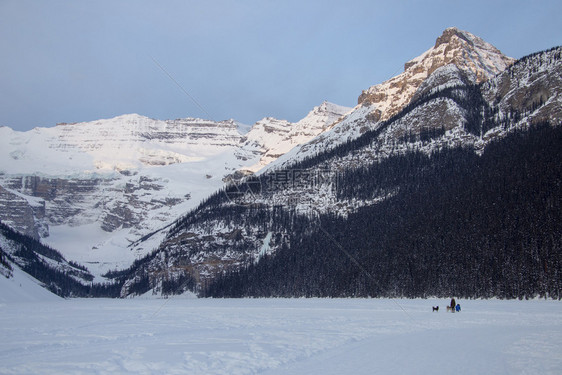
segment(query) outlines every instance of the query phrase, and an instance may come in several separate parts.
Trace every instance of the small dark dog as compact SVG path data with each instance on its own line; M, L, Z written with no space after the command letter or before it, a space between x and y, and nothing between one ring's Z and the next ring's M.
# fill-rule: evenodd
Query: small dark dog
M432 305L432 311L434 311L438 312L439 308L439 306L433 307Z

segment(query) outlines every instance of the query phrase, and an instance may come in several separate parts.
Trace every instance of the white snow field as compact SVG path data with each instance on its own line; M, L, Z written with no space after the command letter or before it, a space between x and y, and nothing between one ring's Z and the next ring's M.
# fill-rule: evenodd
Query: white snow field
M446 300L328 299L175 299L102 300L98 299L44 300L37 302L0 302L0 374L336 374L562 374L562 303L558 301L457 300L462 306L462 313L445 313ZM431 306L440 304L439 313L432 312Z

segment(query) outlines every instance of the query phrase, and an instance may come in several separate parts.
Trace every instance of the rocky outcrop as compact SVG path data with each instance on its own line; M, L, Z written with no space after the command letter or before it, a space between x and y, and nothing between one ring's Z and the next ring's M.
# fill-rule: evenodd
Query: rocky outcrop
M45 201L39 200L25 199L23 195L7 189L0 186L0 221L18 231L33 238L38 239L42 236L48 235L48 227L44 220L45 216Z
M42 203L40 210L35 210L35 216L36 220L44 220L50 225L59 225L64 224L73 225L77 225L94 219L95 213L91 211L92 207L87 207L94 195L99 194L100 187L106 186L112 180L107 180L100 178L77 178L73 179L59 178L50 178L42 176L32 175L26 176L4 176L0 181L3 185L22 196L26 197L31 201L38 201ZM7 203L2 208L9 209L13 204ZM44 237L48 236L48 231L41 234Z
M532 121L549 121L556 124L562 121L562 98L560 90L562 86L562 66L560 62L562 58L562 50L560 46L548 51L527 56L516 62L508 74L503 74L483 85L483 95L502 116L508 116L513 112L519 109L524 109Z

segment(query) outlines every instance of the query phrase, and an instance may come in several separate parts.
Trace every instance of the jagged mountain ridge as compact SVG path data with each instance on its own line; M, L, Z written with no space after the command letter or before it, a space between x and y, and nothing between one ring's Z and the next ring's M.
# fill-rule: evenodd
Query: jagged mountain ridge
M358 105L346 116L340 121L335 122L331 129L310 142L297 147L285 155L276 163L268 167L272 168L278 164L283 164L285 160L292 161L305 158L355 138L377 126L380 122L388 119L395 115L410 102L422 93L428 85L436 89L457 84L480 83L492 77L512 64L516 60L502 54L500 50L469 32L452 27L445 30L437 39L434 46L419 56L405 63L404 72L380 84L375 85L363 91L358 100ZM439 76L434 71L453 70L455 77L441 75L441 84L430 83L429 76L434 80Z
M72 124L59 124L52 128L36 128L27 132L17 132L5 127L0 127L0 195L1 219L12 227L35 238L42 238L52 246L61 250L68 257L92 268L98 276L109 269L126 267L136 258L153 249L162 237L152 236L152 243L142 242L143 247L131 247L137 240L164 227L224 184L224 179L240 170L258 168L272 160L270 155L280 155L291 147L312 137L349 109L325 103L312 110L307 117L295 124L270 118L262 120L253 127L271 129L268 135L277 141L271 143L267 137L256 137L260 132L255 130L243 135L238 129L241 125L232 120L218 122L191 118L161 121L134 114L119 116L111 119Z
M287 159L292 152L283 157L285 164L272 163L272 168L246 183L246 194L238 195L238 199L226 199L229 193L217 195L176 223L158 251L130 271L134 277L128 279L129 286L141 279L154 290L159 290L163 275L172 280L188 271L202 289L218 275L245 265L268 254L273 254L287 244L288 239L305 234L297 231L294 223L306 217L324 214L337 215L344 218L364 206L372 207L396 195L398 187L363 190L359 184L355 193L343 198L338 194L337 173L351 173L382 162L394 156L408 154L414 151L430 155L439 150L460 148L472 150L476 154L481 154L489 144L519 129L523 129L538 121L548 121L555 126L561 123L560 110L562 102L562 81L561 47L522 59L495 77L481 84L476 84L459 68L451 64L436 69L420 86L420 91L416 99L387 121L378 121L359 137L306 158ZM355 111L358 127L370 122L369 113ZM127 283L121 294L128 295Z
M376 105L374 116L381 120L386 120L397 113L409 102L420 86L436 69L452 64L469 77L470 81L477 83L485 81L503 71L516 60L502 54L498 49L471 33L452 27L445 30L442 35L438 37L434 46L421 55L405 63L404 72L382 83L371 87L363 92L358 99L358 104L365 106Z

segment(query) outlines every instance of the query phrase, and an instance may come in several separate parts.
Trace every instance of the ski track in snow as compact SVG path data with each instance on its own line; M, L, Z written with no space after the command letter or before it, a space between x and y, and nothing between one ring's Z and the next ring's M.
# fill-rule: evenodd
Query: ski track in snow
M454 314L444 312L447 300L400 300L370 299L246 299L237 300L189 299L176 298L169 300L110 300L88 299L10 303L5 300L0 306L0 374L316 374L421 374L449 372L463 374L562 374L562 304L558 301L471 301L458 300L464 311ZM438 313L432 313L431 306L438 304L442 307Z

